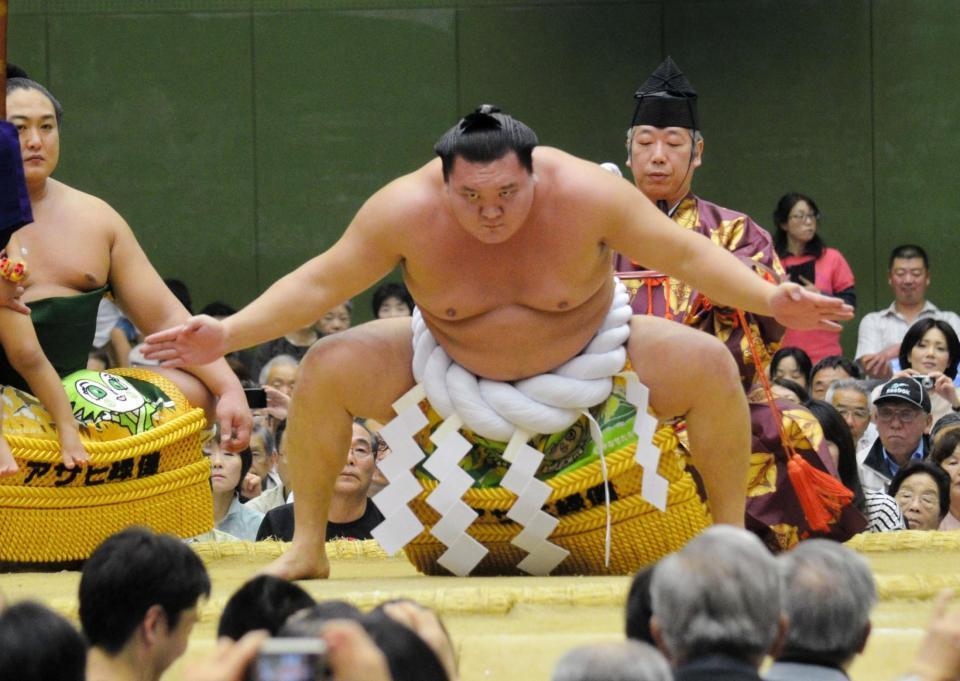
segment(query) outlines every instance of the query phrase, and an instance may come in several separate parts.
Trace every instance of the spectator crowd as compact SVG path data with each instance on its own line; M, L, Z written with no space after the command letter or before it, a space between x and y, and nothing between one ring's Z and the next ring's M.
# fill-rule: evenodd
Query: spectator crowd
M815 538L782 555L772 556L758 537L744 530L718 524L634 577L624 611L625 639L577 646L563 654L555 664L551 681L692 681L718 679L741 681L846 681L848 668L867 645L878 592L870 568L861 556L836 542ZM78 590L80 630L45 606L29 600L6 605L0 593L0 678L30 681L158 681L183 653L211 590L211 579L201 559L181 540L140 528L127 528L104 541L84 564ZM179 676L186 681L242 681L246 679L332 679L336 681L455 681L460 678L457 646L437 613L409 599L387 600L366 613L344 600L316 601L297 584L263 574L245 583L226 601L217 626L218 646L210 656L194 659ZM936 601L930 623L904 681L954 681L960 678L960 613L946 591Z

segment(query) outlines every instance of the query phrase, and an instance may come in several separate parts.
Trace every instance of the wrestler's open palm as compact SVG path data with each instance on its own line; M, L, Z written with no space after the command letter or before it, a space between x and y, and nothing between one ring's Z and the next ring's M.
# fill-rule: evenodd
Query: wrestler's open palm
M145 339L146 347L143 354L148 358L159 360L162 366L174 367L203 365L214 361L223 356L225 352L225 331L220 321L207 315L193 316L183 325L170 328L150 335Z
M853 308L839 299L812 292L794 283L781 283L770 302L774 318L787 328L802 330L817 329L839 330L840 326L837 322L852 319L854 312Z

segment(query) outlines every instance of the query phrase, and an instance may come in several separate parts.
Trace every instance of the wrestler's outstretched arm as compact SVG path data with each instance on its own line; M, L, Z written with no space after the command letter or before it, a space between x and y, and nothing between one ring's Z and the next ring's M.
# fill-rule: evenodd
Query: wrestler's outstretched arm
M162 280L143 251L130 228L120 215L105 203L101 204L105 221L109 224L110 245L110 281L117 304L138 328L148 333L184 323L189 319L189 313ZM183 368L198 379L202 386L188 376L181 375L174 379L194 405L212 409L220 426L222 446L231 451L239 451L248 445L252 419L241 384L224 359L217 359L214 363ZM211 404L210 395L215 399L215 405ZM193 395L188 388L193 388Z
M350 441L351 417L356 414L384 415L390 402L410 388L410 326L402 320L382 320L321 339L302 360L289 411L286 440L291 482L296 497L295 512L296 529L291 548L265 570L288 579L327 577L330 565L324 548L327 520L337 474L345 465ZM400 192L390 188L375 195L362 208L341 239L329 249L272 285L263 295L223 323L205 317L194 318L185 325L148 338L155 350L148 353L170 364L182 362L202 362L231 348L248 346L314 322L327 310L378 280L401 260L396 244L404 239L394 223L400 219L415 227L421 224L407 202L417 190L416 186ZM377 352L363 352L365 346L377 346ZM375 381L356 380L375 377Z
M397 266L402 257L397 246L399 225L394 225L393 216L405 213L401 206L411 198L406 195L411 182L401 177L373 195L361 208L340 239L325 252L313 258L277 281L255 300L235 314L221 321L205 316L193 317L185 323L147 337L145 356L160 360L165 367L203 364L232 351L250 347L312 324L330 309L371 286Z
M640 192L626 183L615 181L602 171L597 171L596 182L604 185L600 193L609 212L604 238L609 246L646 265L688 283L716 302L774 318L786 327L796 329L839 329L838 321L852 319L854 309L839 299L808 291L799 285L788 283L774 285L758 277L726 250L690 230L680 227L662 213Z

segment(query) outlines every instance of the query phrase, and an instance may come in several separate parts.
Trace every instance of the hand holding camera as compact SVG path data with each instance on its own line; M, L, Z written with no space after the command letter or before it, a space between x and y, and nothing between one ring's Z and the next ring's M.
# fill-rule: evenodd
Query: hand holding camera
M332 678L327 658L327 646L324 640L315 638L271 638L264 641L256 658L249 668L247 677L249 681L326 681Z
M325 625L319 639L269 638L266 631L250 632L236 642L224 639L212 655L188 668L182 678L186 681L243 681L247 680L322 681L393 681L383 653L370 638L358 622L347 620L332 620Z
M266 631L253 631L243 636L240 640L235 642L227 639L222 639L215 652L204 660L196 662L186 669L183 677L184 681L242 681L251 662L256 656L262 644L269 637Z

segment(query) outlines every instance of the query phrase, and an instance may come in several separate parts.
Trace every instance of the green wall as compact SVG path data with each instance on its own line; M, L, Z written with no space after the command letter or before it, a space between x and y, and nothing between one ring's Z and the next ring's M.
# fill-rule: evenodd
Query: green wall
M66 107L60 179L106 199L128 219L161 274L187 280L199 305L217 298L243 305L282 274L333 243L366 197L390 179L428 161L433 141L462 114L480 102L495 102L535 127L543 142L598 161L624 161L623 133L632 109L632 92L667 53L674 57L699 91L706 151L694 184L698 193L721 204L747 211L767 227L776 198L792 189L813 195L824 214L820 233L843 252L855 270L861 311L869 311L890 302L885 273L887 252L898 243L911 240L928 248L933 258L933 298L940 306L960 310L960 278L947 256L960 242L951 222L960 207L960 193L953 190L960 135L954 133L960 102L955 76L960 58L960 4L953 0L856 0L522 1L226 0L10 0L10 59L50 86ZM357 299L358 319L369 318L369 295ZM855 326L843 335L848 353L853 351Z

